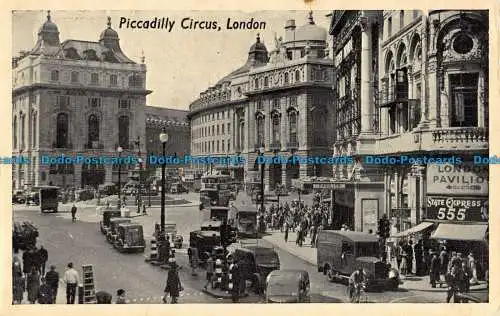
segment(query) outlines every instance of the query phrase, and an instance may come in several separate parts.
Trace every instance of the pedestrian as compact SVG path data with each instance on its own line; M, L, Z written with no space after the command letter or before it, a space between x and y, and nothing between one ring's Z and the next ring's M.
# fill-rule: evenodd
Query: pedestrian
M206 281L207 281L204 287L204 288L206 291L209 284L210 284L212 289L214 288L213 279L214 274L215 270L215 262L212 256L209 256L208 260L207 258L206 275Z
M413 261L414 257L413 242L414 241L410 240L409 239L406 251L407 255L407 274L411 275L412 273L413 275Z
M472 252L471 252L468 257L470 273L471 275L470 281L470 285L476 285L478 284L477 269L477 265L476 261Z
M423 256L422 241L420 240L415 244L414 248L415 266L415 275L419 276L422 275L423 270Z
M191 275L193 276L197 276L196 268L197 268L199 264L199 260L198 249L195 247L191 248L190 247L191 253L190 258L190 262L192 270Z
M452 297L455 304L458 300L455 294L458 293L458 277L459 279L458 272L458 267L454 266L452 266L450 272L447 273L446 277L446 281L448 286L447 293L447 297L446 302L449 303L451 299Z
M21 304L24 296L24 293L26 289L26 279L24 276L22 272L20 273L21 274L17 273L13 279L13 304Z
M121 289L117 290L117 295L116 304L126 304L126 299L125 290Z
M445 280L446 275L448 271L448 266L449 260L448 253L444 247L442 247L439 257L440 261L440 275L441 275L443 280Z
M26 280L28 276L31 271L33 266L34 254L31 248L30 248L26 250L28 251L24 251L22 256L23 266L23 273L25 274L25 278Z
M41 280L41 285L39 290L38 299L38 303L41 304L52 304L56 303L53 300L51 286L46 283L46 279L42 277Z
M459 266L460 260L458 257L457 253L454 251L452 251L451 256L451 257L448 263L447 272L450 272L453 266Z
M50 266L50 271L47 272L45 276L46 283L50 286L51 290L52 297L52 301L55 303L57 295L59 283L59 274L56 270L56 267L53 265Z
M289 228L289 225L287 221L285 221L284 226L284 238L285 244L288 240Z
M438 281L439 283L440 277L440 262L436 252L432 252L432 256L430 268L430 283L432 287L432 288L436 288L436 281Z
M31 304L33 304L37 301L39 293L40 287L40 277L39 270L34 266L33 266L27 280L28 300Z
M183 291L183 288L181 284L178 272L178 268L177 264L174 263L169 270L167 278L166 286L164 290L165 294L163 300L166 304L167 299L167 295L170 295L172 304L176 304L178 302L178 298L181 291Z
M96 293L96 298L97 304L111 304L112 302L112 295L107 292L103 291L100 291Z
M232 286L231 290L232 302L235 303L239 302L240 292L240 284L241 280L240 273L240 269L237 263L235 263L231 265L229 273L231 274Z
M402 247L401 260L400 268L401 274L406 276L408 273L408 256L405 249L407 247Z
M144 202L142 205L143 213L143 215L146 215L147 214L146 209L146 205Z
M73 263L71 262L67 264L67 269L64 275L64 281L66 284L66 292L67 304L74 304L75 302L76 289L79 283L79 278L78 273L73 267Z
M76 222L76 216L77 208L75 204L74 203L71 209L72 221L72 222Z
M46 264L48 260L48 253L46 249L42 245L38 251L39 260L40 267L40 271L42 276L45 275L46 265Z
M316 240L317 232L318 231L317 226L312 226L311 229L311 247L315 248L316 246L316 242L315 244Z
M403 245L402 241L400 241L397 246L395 250L395 255L397 266L397 268L400 272L401 270L401 266L403 250Z

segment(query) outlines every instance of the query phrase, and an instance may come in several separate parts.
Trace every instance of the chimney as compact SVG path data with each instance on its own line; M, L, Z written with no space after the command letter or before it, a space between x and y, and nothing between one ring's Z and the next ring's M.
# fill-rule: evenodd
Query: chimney
M285 37L284 42L288 42L296 40L294 35L296 27L295 22L295 20L291 19L292 20L287 20L285 24Z

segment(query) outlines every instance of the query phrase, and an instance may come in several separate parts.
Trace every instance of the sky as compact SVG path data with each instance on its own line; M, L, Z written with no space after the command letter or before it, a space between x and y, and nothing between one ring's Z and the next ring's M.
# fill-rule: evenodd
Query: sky
M147 89L154 91L147 98L147 105L151 105L179 109L188 109L190 103L197 98L199 94L215 83L224 76L246 63L249 47L254 43L258 32L268 51L274 50L274 36L284 36L285 20L294 19L297 27L307 23L308 11L266 11L254 12L232 11L51 11L51 20L58 26L60 42L69 39L98 41L100 33L107 27L107 16L111 16L112 28L119 33L121 50L130 58L139 63L143 51L147 68ZM14 57L22 50L31 50L36 43L38 30L46 20L47 11L13 11L13 34L12 53ZM163 17L176 22L170 33L164 29L136 29L118 28L121 17L134 20L150 20ZM202 21L217 21L219 26L223 26L221 31L185 30L179 27L182 19L188 17ZM252 17L256 20L266 22L266 30L225 30L227 18L237 21L247 21ZM316 24L328 30L329 24L328 11L315 11L313 14Z

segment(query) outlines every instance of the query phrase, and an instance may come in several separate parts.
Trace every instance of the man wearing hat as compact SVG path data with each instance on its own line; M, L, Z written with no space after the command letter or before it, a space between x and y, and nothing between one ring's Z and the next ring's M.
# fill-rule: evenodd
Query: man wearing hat
M431 256L432 256L430 268L430 283L432 287L432 288L436 288L436 281L440 281L440 262L439 258L437 254L438 253L433 250L431 250Z
M51 288L52 298L52 302L55 303L57 295L59 282L59 274L56 270L56 267L53 265L50 266L50 271L47 272L45 276L46 284Z

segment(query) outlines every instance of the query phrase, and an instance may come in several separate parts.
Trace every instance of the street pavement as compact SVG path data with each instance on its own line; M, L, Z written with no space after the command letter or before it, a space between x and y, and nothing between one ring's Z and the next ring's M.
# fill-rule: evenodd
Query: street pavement
M78 269L84 264L92 264L94 268L96 291L103 290L115 295L117 290L121 288L125 290L130 303L160 303L166 281L166 270L149 264L144 260L149 252L149 248L143 253L120 253L107 243L105 236L100 233L99 226L100 217L95 206L78 202L77 222L72 224L70 210L72 204L63 205L58 213L41 214L36 207L27 207L23 205L14 205L13 220L30 220L40 229L39 245L43 245L48 250L49 256L48 265L55 264L61 276L68 262L73 262ZM208 211L200 211L196 202L199 198L196 193L182 194L182 198L193 203L186 205L167 207L166 214L167 222L176 222L178 233L184 237L184 244L181 250L176 250L176 261L181 266L180 277L184 288L178 303L227 303L231 301L214 298L202 292L205 281L205 274L203 270L199 271L198 276L191 276L186 249L189 241L189 232L199 229L201 223L209 217ZM315 303L326 302L333 303L346 301L346 286L338 283L330 283L323 274L318 272L315 263L316 256L315 249L309 246L299 247L295 245L293 232L289 238L289 242L285 244L281 232L275 232L258 241L261 245L275 248L279 255L282 269L302 269L309 272L311 284L311 301ZM423 288L402 288L397 291L367 294L369 302L444 302L446 295L445 290L437 292L428 291ZM143 225L147 247L154 229L154 223L160 221L160 208L149 208L146 215L138 214L131 209L131 215L139 215L132 220ZM262 298L251 295L240 300L241 303L255 303L262 302ZM64 294L59 294L57 303L65 303ZM241 193L237 201L233 201L237 207L243 203L240 199ZM61 286L60 292L65 293L65 287Z

